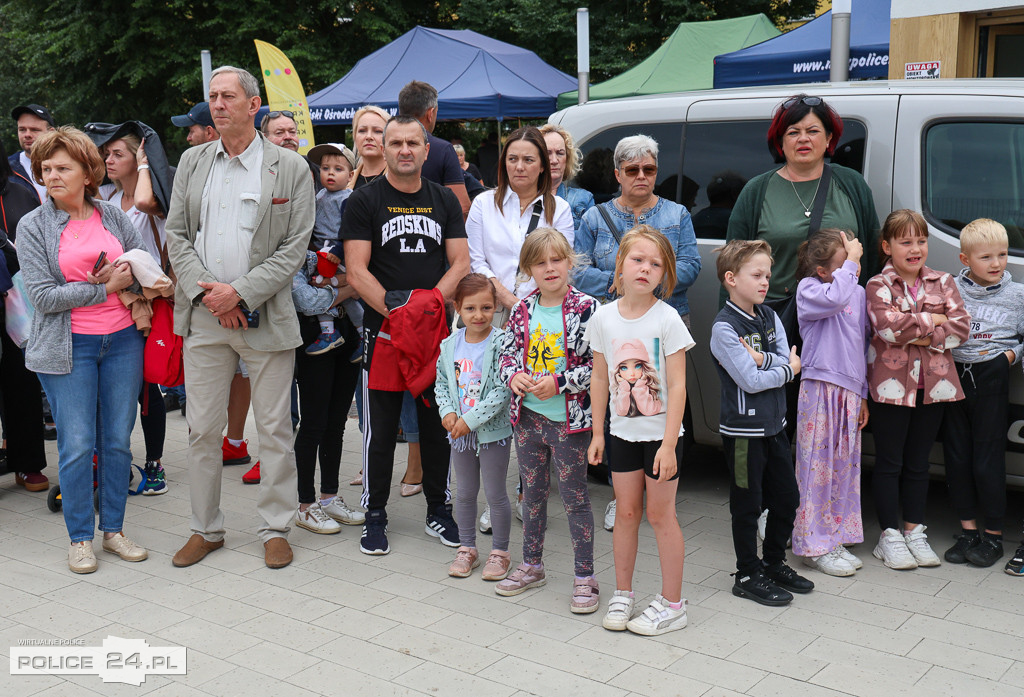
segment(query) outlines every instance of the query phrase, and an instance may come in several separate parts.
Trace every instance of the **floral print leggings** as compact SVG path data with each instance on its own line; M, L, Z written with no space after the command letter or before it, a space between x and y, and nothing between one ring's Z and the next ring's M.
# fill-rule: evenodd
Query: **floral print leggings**
M590 441L590 434L586 432L568 434L564 423L556 422L523 407L515 432L518 464L523 486L523 557L526 564L541 565L547 519L547 505L550 486L550 469L553 461L557 473L559 494L566 511L575 560L575 575L579 577L593 576L594 570L594 556L593 552L594 520L587 484L586 451Z

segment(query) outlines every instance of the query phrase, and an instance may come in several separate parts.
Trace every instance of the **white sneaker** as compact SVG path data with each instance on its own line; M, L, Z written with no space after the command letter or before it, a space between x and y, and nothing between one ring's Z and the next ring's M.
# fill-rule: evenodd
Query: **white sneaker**
M516 513L516 517L521 523L523 520L523 500L517 497L517 502L515 508Z
M336 495L326 504L320 501L317 505L332 519L344 525L362 525L365 521L365 514L358 510L350 508L345 502L341 496Z
M488 504L484 509L479 519L478 526L481 533L486 534L491 534L492 532L490 509Z
M757 520L757 531L758 539L762 542L765 540L768 511L769 510L766 509L762 511Z
M855 572L854 567L844 559L836 548L823 555L804 557L802 562L809 567L814 568L823 573L834 576L841 577L852 576Z
M81 543L71 543L68 556L69 569L73 572L79 574L85 574L95 572L97 568L97 561L93 550L92 541L85 541Z
M917 568L918 563L908 548L907 541L899 531L888 527L881 533L879 541L873 551L873 556L883 561L884 565L894 569L905 570Z
M607 531L613 531L615 523L616 511L616 500L612 499L607 505L605 510L603 526Z
M298 510L296 514L296 525L317 534L333 534L341 532L341 525L330 517L318 503L313 503L304 511Z
M904 531L904 537L909 550L920 567L933 567L938 566L942 563L939 558L927 542L927 537L924 532L927 528L923 524L919 524L908 532Z
M631 618L634 606L634 599L630 591L615 590L609 602L602 624L605 629L613 631L624 631Z
M839 545L837 549L841 558L851 565L856 570L862 569L863 565L862 560L850 552L845 546Z
M641 614L627 623L626 627L630 632L646 636L654 636L677 630L683 629L687 623L686 609L687 601L683 599L681 608L677 610L670 608L668 602L659 594Z

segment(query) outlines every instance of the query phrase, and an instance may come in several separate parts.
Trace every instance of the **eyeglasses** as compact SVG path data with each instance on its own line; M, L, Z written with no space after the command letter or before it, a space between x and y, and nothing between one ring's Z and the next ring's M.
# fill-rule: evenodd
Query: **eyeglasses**
M629 165L622 168L623 174L631 178L635 178L642 171L645 176L649 178L654 177L657 173L658 169L657 165L645 165L641 166L637 165Z
M266 114L261 122L261 129L265 127L268 122L281 116L287 117L296 121L294 112L284 110L278 111L271 111L267 114Z
M812 107L821 105L823 101L820 97L808 96L801 97L794 97L783 102L782 107L786 111L798 103L801 103L807 106Z

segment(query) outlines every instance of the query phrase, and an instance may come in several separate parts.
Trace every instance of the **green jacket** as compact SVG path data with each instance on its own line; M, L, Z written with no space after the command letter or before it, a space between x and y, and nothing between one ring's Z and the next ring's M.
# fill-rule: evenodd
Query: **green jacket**
M879 258L879 224L870 188L858 171L831 163L834 183L848 196L856 212L858 237L864 248L860 278L862 284L880 271ZM767 188L771 177L782 167L778 167L753 178L745 185L732 211L727 232L727 241L737 239L756 239Z
M499 373L499 355L503 343L504 331L494 328L489 338L484 360L480 398L470 410L463 414L459 408L459 390L455 374L454 349L456 334L451 335L441 342L440 353L437 363L437 377L435 385L435 398L442 421L447 414L454 413L462 417L471 431L475 431L478 445L499 441L510 437L512 433L510 414L511 390L501 381Z

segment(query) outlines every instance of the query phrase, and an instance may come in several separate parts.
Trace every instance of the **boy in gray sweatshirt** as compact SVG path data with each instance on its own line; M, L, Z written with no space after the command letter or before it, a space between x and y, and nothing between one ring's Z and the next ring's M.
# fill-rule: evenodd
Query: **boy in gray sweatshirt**
M1009 368L1021 358L1024 330L1024 285L1013 282L1006 268L1008 256L1008 238L1004 226L991 219L978 219L968 224L961 233L961 262L965 265L955 281L971 317L970 332L966 342L951 351L965 396L964 400L948 404L945 415L943 443L947 482L953 507L961 521L962 531L956 542L944 555L946 562L990 567L1003 556L1002 527L1006 504L1005 487L1005 462ZM1024 542L1005 570L1012 575L1024 575L1024 547ZM979 517L984 533L978 530Z

